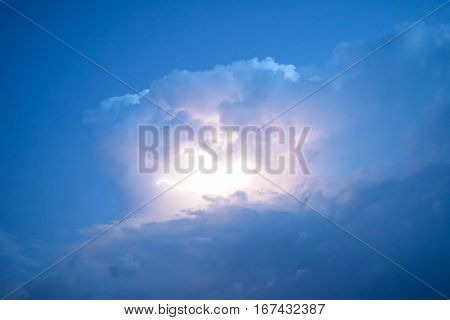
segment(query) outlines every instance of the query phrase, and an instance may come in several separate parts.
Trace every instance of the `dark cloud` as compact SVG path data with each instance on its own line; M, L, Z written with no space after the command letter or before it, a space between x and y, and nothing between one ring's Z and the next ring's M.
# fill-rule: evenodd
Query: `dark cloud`
M128 228L119 236L109 236L97 242L80 254L28 288L22 297L37 298L60 298L65 297L141 299L235 298L256 299L397 299L440 298L434 292L309 210L299 204L297 212L259 212L243 207L216 207L214 212L196 212L195 218L146 225L137 230ZM433 166L403 180L392 180L374 184L362 184L353 187L351 200L344 204L330 200L328 215L336 217L337 222L445 294L450 295L450 241L448 237L450 230L450 167ZM232 219L223 220L221 215L233 215Z

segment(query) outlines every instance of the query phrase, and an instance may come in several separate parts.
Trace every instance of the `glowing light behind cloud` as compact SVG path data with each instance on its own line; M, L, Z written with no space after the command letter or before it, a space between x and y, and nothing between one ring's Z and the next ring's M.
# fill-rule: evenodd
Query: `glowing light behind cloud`
M219 127L227 125L246 126L251 125L256 126L261 125L290 104L298 95L301 77L293 65L278 64L271 57L263 60L238 61L226 66L216 66L212 70L199 72L178 71L152 83L150 89L142 92L196 129L202 125L212 125ZM156 126L176 126L177 122L163 114L139 96L128 94L122 97L113 97L104 101L100 109L86 112L85 121L102 130L100 136L101 142L108 155L108 160L116 169L114 175L120 172L118 179L121 188L126 191L130 203L141 203L181 180L184 175L173 170L151 174L140 174L137 169L137 126L144 124L150 124ZM238 145L233 147L233 169L231 174L227 172L224 155L227 145L222 135L219 134L216 148L219 152L218 171L212 174L198 172L170 192L170 200L162 199L148 208L140 221L165 220L187 215L189 210L208 206L212 198L231 199L237 192L246 195L240 201L255 203L272 201L279 192L275 187L257 175L244 173ZM270 178L287 189L295 190L299 184L305 184L306 178L300 173L293 175L286 172ZM306 116L281 118L273 124L285 127L294 125L300 128L307 123ZM273 150L274 154L288 156L288 144ZM247 167L251 168L255 154L248 154ZM309 138L307 147L312 148L311 142L317 141L317 135ZM196 144L191 146L199 155L203 152ZM194 170L198 169L198 163L194 163ZM205 161L212 161L206 154Z

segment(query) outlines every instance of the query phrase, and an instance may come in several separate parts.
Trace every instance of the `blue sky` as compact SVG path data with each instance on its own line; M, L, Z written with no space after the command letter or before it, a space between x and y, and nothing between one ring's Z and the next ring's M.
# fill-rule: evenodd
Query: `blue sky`
M139 90L150 89L151 97L174 102L174 108L183 101L200 99L234 85L242 87L248 99L219 107L223 120L245 124L247 114L279 111L395 34L398 30L433 10L441 1L348 1L341 3L326 1L199 2L115 1L40 2L10 1L9 3ZM312 203L446 295L450 295L449 219L450 215L449 81L450 33L448 7L332 85L289 116L309 123L319 134L310 151L313 174L308 184L297 190L299 181L290 185ZM109 148L130 143L123 139L141 115L125 103L119 109L120 119L112 123L86 123L86 112L96 114L102 100L134 93L11 11L0 4L0 87L3 92L0 160L2 207L0 218L0 293L5 294L88 236L93 228L121 217L143 198L140 181L122 177L135 164ZM143 223L106 238L63 264L18 294L18 298L425 298L439 298L436 293L303 209L281 201L279 206L211 202L207 208L193 209L196 221L182 219L159 223ZM268 56L276 66L292 65L301 77L294 84L262 65ZM258 109L259 103L276 100L274 110ZM246 74L245 78L227 82L229 74ZM269 98L257 90L264 87L274 95Z

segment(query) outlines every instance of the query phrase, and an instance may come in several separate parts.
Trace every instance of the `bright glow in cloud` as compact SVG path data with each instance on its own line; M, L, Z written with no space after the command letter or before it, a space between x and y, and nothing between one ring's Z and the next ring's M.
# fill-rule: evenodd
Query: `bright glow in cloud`
M227 125L243 126L248 125L259 126L285 108L297 94L294 92L299 88L301 76L293 65L279 64L270 58L262 60L254 59L246 61L240 61L224 66L216 66L212 70L199 72L177 71L153 83L149 90L141 92L196 129L202 125L213 125L218 128ZM176 126L177 121L168 117L138 95L127 94L121 97L113 97L102 102L100 109L86 112L85 122L99 128L101 143L107 151L109 161L114 163L115 169L126 173L118 178L120 184L127 190L132 201L143 201L151 195L160 192L181 180L185 175L171 170L167 173L139 174L137 167L137 138L136 134L138 125L147 124L158 126ZM233 145L232 174L228 173L225 164L226 149L228 145L223 132L218 129L218 139L214 149L219 153L218 169L214 174L197 173L175 188L178 192L172 192L170 196L172 200L170 206L161 203L151 209L145 219L169 219L182 216L185 210L199 208L208 206L207 197L226 199L239 192L246 194L245 201L270 201L276 193L272 185L257 175L244 172L242 158L236 136L232 136ZM286 174L271 177L288 189L296 187L300 174ZM294 119L289 117L283 120L278 120L276 124L285 126L294 125L299 128L306 123L300 118ZM289 159L288 150L289 146L287 142L276 150L277 158L282 155ZM255 160L254 148L249 148L250 152L246 161L247 168L251 169ZM199 155L205 152L195 145L189 145ZM203 154L207 166L211 158ZM313 136L308 139L308 143L315 141ZM198 161L193 168L198 170Z

